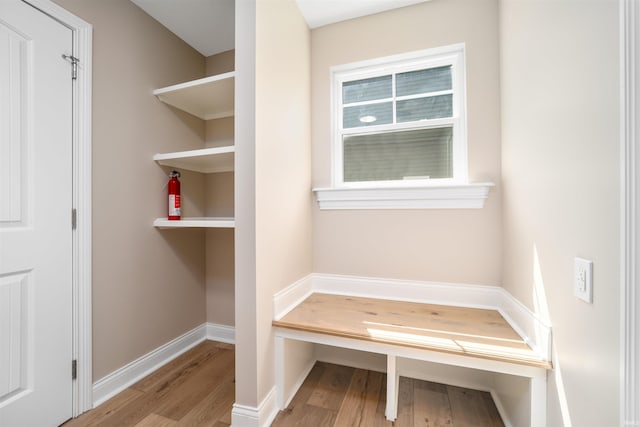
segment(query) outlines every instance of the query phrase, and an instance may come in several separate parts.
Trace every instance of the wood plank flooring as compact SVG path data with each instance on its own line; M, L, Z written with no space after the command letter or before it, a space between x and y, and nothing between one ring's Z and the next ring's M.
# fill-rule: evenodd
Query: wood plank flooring
M64 424L64 427L97 426L103 427L118 426L154 427L159 426L211 426L222 427L231 425L231 411L235 396L235 353L233 345L209 341L205 341L130 387L98 407Z
M453 427L505 427L489 393L401 377L399 391L398 419L393 423L387 421L384 414L386 403L386 375L382 373L318 362L314 367L288 407L279 413L272 425L280 427L302 426L325 427Z
M481 426L498 427L503 425L491 396L487 393L405 378L401 378L398 417L395 423L388 422L384 415L386 400L386 374L319 362L314 367L287 409L278 414L272 426L353 427L393 427L413 426L436 427L440 426L453 427ZM98 407L64 424L64 427L92 426L153 427L198 426L225 427L231 425L231 411L235 396L234 346L227 344L205 341Z

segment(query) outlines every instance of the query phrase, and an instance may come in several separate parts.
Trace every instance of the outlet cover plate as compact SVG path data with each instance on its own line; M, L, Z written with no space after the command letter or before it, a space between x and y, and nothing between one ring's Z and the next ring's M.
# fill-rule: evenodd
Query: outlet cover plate
M576 257L574 260L574 295L578 298L590 304L593 302L593 263L592 261Z

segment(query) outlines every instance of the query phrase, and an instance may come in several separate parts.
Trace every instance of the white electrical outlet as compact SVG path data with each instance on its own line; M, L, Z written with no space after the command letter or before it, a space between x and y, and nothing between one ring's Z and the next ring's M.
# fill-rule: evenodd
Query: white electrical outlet
M593 303L593 263L592 261L576 257L574 260L574 295L588 303Z

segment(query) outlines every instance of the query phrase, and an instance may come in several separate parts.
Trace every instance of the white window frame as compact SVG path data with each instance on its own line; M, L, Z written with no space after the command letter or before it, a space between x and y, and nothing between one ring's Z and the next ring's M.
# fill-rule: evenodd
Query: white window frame
M466 184L468 179L467 170L466 92L465 58L464 43L424 50L332 67L331 72L332 144L332 184L334 188L388 188L395 187L404 188L422 186L438 186L450 184ZM343 137L347 135L418 129L440 128L449 124L453 129L453 177L443 179L429 179L353 182L344 182L343 171ZM452 90L442 92L442 94L452 93L453 113L451 118L436 119L414 122L398 123L343 129L343 119L342 84L347 82L392 74L393 83L393 101L403 98L395 98L395 75L400 73L439 67L452 66Z
M313 188L320 210L387 209L479 209L483 207L493 183L468 183L467 145L465 45L461 43L452 45L331 67L331 133L332 137L331 152L331 186L327 188ZM422 122L395 124L392 128L386 125L368 126L366 131L385 130L417 129L431 127L439 127L446 123L452 123L454 136L453 147L454 153L452 178L438 179L351 182L345 183L343 179L342 82L426 68L436 67L441 65L452 65L453 117L447 121L439 119Z

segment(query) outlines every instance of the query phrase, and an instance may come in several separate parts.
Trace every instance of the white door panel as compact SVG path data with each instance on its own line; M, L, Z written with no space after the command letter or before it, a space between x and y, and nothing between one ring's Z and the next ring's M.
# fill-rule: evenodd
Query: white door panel
M71 220L72 198L72 91L71 66L61 55L72 55L72 31L66 27L20 0L0 0L0 426L56 426L72 416L71 360L72 356L72 239Z
M27 88L27 82L23 81L23 72L27 70L28 40L3 24L0 30L0 57L9 59L0 63L0 181L10 185L3 185L0 191L0 222L19 224L26 209L20 196L27 190L22 186L26 183L23 176L24 166L22 162L28 157L21 151L27 148L27 144L23 143L25 130L21 125L22 119L26 116L21 99L26 95L21 92Z

